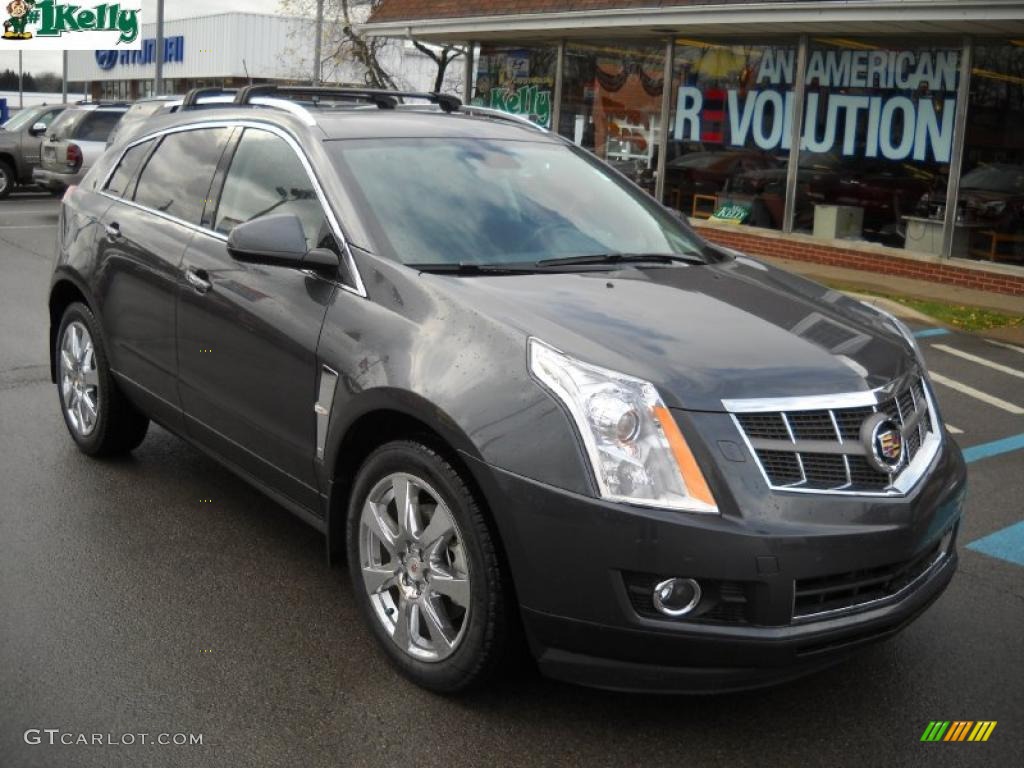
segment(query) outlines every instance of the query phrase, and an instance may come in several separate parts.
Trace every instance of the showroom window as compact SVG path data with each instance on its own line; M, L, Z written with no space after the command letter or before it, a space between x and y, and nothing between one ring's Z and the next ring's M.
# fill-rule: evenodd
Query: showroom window
M566 45L559 126L559 132L611 164L650 192L654 191L658 147L662 122L661 105L664 82L665 43L630 44L613 41L591 43L571 42Z
M797 178L793 229L829 239L865 240L914 251L938 254L942 252L944 212L954 132L961 50L957 42L923 46L918 41L873 41L836 38L811 38L806 69L803 135Z
M967 125L956 216L957 226L965 231L952 255L1024 266L1024 133L1021 129L1024 110L1024 40L995 41L979 40L974 46Z
M558 48L554 45L542 46L505 46L483 45L479 52L473 104L500 110L525 117L546 128L551 128L553 109Z
M781 229L783 225L789 147L791 142L792 88L795 73L796 43L783 41L769 45L725 41L677 39L674 45L672 95L664 181L664 203L691 217L725 219L733 223Z

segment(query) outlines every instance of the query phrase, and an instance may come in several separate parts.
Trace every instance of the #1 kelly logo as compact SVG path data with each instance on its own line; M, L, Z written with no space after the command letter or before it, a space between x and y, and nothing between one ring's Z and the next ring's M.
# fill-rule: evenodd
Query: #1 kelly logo
M58 2L54 0L11 0L5 5L6 17L3 23L2 41L18 41L24 43L26 48L58 50L111 48L115 46L125 49L137 49L141 47L139 32L141 0L126 0L116 3L104 3L90 6Z

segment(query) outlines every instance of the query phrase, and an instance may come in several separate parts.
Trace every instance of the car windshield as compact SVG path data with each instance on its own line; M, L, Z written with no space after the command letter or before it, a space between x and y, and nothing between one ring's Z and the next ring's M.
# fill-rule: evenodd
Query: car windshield
M23 109L10 118L2 125L3 129L10 131L17 131L34 123L36 116L40 114L42 110L37 109Z
M1018 193L1024 190L1024 166L1005 164L994 164L978 167L963 175L960 184L961 189L972 189L984 191L1007 193Z
M701 257L704 246L684 225L647 195L582 151L559 143L451 138L397 138L365 140L334 140L325 144L341 177L353 188L354 199L389 257L407 264L492 264L531 263L545 259L608 254L674 254Z

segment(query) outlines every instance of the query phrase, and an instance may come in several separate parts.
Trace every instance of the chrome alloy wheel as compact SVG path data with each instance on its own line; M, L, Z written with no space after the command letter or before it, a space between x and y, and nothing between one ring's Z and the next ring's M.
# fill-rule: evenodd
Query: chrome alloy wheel
M77 434L82 437L90 435L95 428L99 415L99 377L97 369L94 345L88 330L82 322L75 320L67 325L60 342L59 377L65 413L69 423Z
M409 656L422 661L435 662L445 659L457 649L468 625L470 602L470 575L463 540L451 512L435 490L420 478L404 473L394 473L384 478L372 488L361 511L359 535L360 564L364 585L375 615L394 643Z

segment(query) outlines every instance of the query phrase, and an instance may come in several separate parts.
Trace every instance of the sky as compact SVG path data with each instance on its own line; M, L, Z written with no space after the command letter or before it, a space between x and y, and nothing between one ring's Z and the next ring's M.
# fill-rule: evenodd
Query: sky
M165 0L165 18L170 19L209 14L233 10L266 13L278 13L280 0ZM61 52L40 52L24 52L24 69L25 73L40 74L46 72L61 73ZM17 72L18 64L18 53L0 49L0 70L9 69ZM156 21L156 0L142 0L142 23ZM6 0L0 0L0 5L6 5Z

